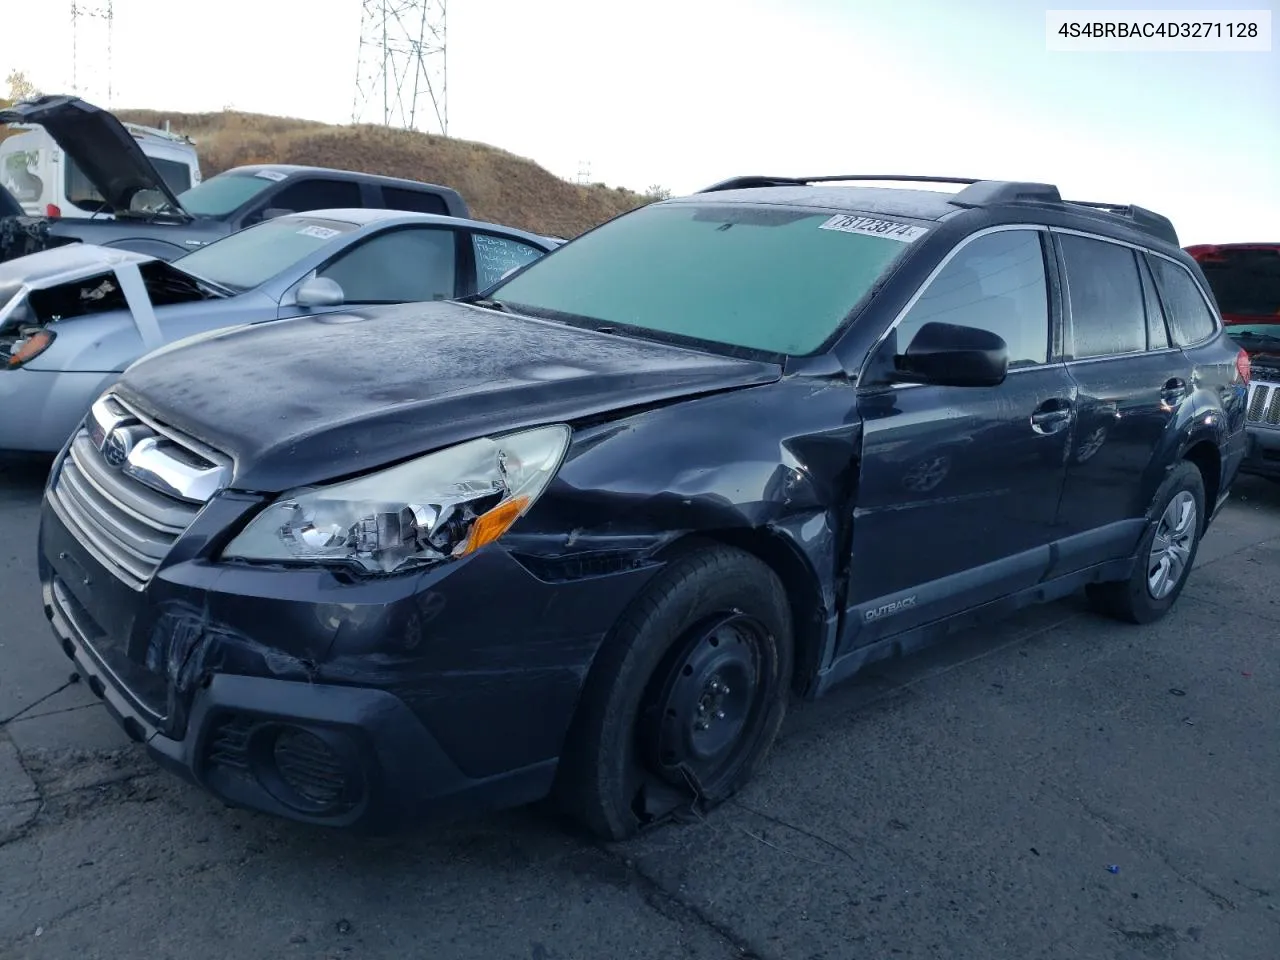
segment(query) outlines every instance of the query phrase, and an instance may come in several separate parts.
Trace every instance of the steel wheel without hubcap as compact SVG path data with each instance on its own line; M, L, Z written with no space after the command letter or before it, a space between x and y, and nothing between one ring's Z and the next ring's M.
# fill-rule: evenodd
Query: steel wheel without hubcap
M1198 519L1195 497L1189 492L1184 490L1173 497L1161 517L1149 554L1147 581L1148 591L1153 599L1162 600L1173 591L1183 576L1193 548Z
M749 754L765 718L765 705L772 694L770 681L761 678L767 640L767 631L755 618L736 613L717 617L690 630L656 672L637 725L643 755L652 772L673 784L692 787L698 792L714 793L735 774Z

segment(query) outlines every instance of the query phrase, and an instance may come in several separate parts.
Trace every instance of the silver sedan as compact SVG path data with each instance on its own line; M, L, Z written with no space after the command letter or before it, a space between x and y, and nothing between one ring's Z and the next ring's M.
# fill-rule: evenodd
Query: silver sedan
M558 240L492 224L444 216L375 209L343 209L291 214L257 224L171 262L127 251L82 244L60 247L0 263L0 451L57 452L97 397L138 357L177 340L225 327L342 310L345 305L443 300L478 292L558 246Z

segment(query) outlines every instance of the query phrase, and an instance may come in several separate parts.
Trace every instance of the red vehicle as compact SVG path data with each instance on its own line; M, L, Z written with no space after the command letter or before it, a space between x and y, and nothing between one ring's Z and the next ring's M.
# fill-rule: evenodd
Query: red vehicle
M1207 244L1185 247L1186 252L1198 261L1218 303L1228 333L1249 355L1251 370L1247 411L1248 453L1241 471L1280 479L1280 243L1258 243Z

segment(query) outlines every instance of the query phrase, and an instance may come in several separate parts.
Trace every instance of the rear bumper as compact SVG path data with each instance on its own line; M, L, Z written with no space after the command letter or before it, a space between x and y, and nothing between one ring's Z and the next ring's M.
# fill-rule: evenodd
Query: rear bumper
M1250 426L1247 430L1247 447L1245 456L1240 469L1242 473L1260 476L1280 477L1280 429L1268 427L1256 427Z

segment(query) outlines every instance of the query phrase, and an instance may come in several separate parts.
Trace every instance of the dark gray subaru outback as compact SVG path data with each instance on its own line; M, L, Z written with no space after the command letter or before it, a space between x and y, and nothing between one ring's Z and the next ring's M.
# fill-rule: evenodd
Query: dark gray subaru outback
M789 696L816 697L873 660L919 647L975 620L1084 589L1103 611L1142 624L1164 616L1184 588L1201 536L1227 495L1243 455L1247 356L1227 338L1205 280L1166 218L1141 208L1065 202L1051 185L893 177L744 178L622 215L464 301L367 308L216 332L144 357L102 398L56 460L45 495L38 551L46 611L62 647L130 734L164 765L232 803L318 824L384 829L430 815L555 798L595 833L618 839L681 809L721 802L749 779L775 739Z

